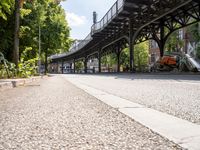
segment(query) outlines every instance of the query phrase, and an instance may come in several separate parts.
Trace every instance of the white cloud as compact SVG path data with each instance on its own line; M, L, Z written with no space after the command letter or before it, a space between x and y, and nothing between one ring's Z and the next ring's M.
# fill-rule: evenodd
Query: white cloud
M87 20L88 19L84 16L80 16L74 13L70 12L66 12L67 15L66 15L69 25L72 27L82 26L82 25L86 24Z

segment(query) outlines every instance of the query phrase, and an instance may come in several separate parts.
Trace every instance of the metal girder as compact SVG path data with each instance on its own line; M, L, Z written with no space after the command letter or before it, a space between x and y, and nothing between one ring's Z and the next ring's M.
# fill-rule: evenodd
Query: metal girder
M125 4L129 4L129 3L133 4L137 4L140 5L138 4L143 5L147 5L153 2L151 1L153 0L133 0L135 1L131 0L126 0L127 3Z
M100 47L103 51L112 51L113 47L120 43L120 48L128 43L131 45L130 38L133 44L139 43L153 38L157 40L157 42L164 43L168 36L174 31L180 28L184 27L200 20L199 4L199 0L124 0L123 6L117 13L114 17L111 17L111 21L106 24L102 29L98 29L98 32L91 32L91 37L94 38L77 52L65 57L67 59L79 58L84 57L85 54L89 55L96 52L101 53L96 47ZM162 36L158 36L161 32L161 28L168 29L167 32L162 32ZM128 26L130 26L130 19L132 19L131 27L129 30ZM129 37L132 29L133 34L131 38ZM191 18L195 19L191 23ZM160 23L162 19L163 24Z
M198 4L195 4L191 3L186 6L188 7L182 7L173 12L174 13L169 14L162 18L165 27L169 30L168 33L166 31L165 34L166 38L174 31L181 28L189 25L194 23L198 21L200 21L200 16L198 12ZM135 41L135 43L139 43L144 41L148 39L152 39L152 35L154 34L154 37L160 33L159 23L158 22L154 22L141 30ZM191 19L194 19L193 23L192 21L191 23Z
M194 2L199 3L200 3L199 0L193 0Z
M169 14L173 13L173 12L182 7L186 5L192 1L193 0L186 0L182 1L184 0L179 0L179 3L177 4L178 3L174 3L178 5L175 5L169 10L171 11L161 12L163 11L156 13L159 15L156 17L152 17L154 18L149 17L149 19L147 13L146 16L146 23L140 24L140 26L135 33L133 37L134 42L135 41L138 35L141 31L141 30L149 25L154 22L168 15ZM170 1L173 2L174 2L174 0Z

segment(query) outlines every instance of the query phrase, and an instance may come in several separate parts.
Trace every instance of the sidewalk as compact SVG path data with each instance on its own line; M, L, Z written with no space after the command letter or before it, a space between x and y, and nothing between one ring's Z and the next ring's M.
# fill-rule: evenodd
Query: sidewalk
M60 76L54 76L43 80L32 83L31 85L20 88L16 88L12 90L5 91L1 93L0 102L0 149L49 149L84 150L88 149L95 150L156 150L177 150L182 149L178 145L164 138L119 112L119 111L103 103L97 99L78 88Z

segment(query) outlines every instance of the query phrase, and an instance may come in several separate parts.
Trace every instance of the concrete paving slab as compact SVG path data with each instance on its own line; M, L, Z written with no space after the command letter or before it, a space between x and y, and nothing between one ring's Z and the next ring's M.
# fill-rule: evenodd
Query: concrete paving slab
M130 117L136 121L156 132L162 136L167 138L172 141L178 144L184 148L191 150L199 150L200 148L200 125L195 124L190 122L158 111L153 109L147 108L143 106L136 103L131 102L127 100L113 95L105 92L83 84L77 81L76 79L72 78L67 78L69 81L93 96L107 104L117 109L121 112Z
M0 91L3 91L4 90L13 88L13 86L11 82L0 82Z

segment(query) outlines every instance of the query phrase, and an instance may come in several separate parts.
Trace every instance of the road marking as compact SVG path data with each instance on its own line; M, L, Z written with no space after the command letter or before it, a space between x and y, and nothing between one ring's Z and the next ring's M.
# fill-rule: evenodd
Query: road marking
M136 121L147 127L153 131L170 140L180 145L180 146L189 150L200 150L200 125L195 124L185 120L167 114L144 106L113 95L103 91L94 88L81 83L74 78L67 78L67 80L74 84L78 87L82 89L86 92L112 107L117 109L124 114L130 117Z

